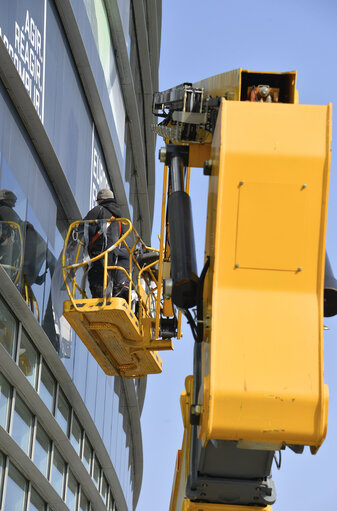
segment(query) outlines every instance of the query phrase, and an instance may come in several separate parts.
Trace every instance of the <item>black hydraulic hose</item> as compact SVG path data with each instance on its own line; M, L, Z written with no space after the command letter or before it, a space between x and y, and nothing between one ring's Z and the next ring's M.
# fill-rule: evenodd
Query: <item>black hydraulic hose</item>
M188 309L184 309L184 315L186 316L187 320L187 322L190 326L192 334L193 337L195 342L197 342L197 326L193 318L191 313Z
M196 342L202 342L203 338L203 297L204 283L205 279L210 263L210 257L208 256L199 279L197 291L197 332L198 334Z
M204 283L207 272L210 264L210 260L209 256L208 256L199 279L197 293L197 334L196 343L194 349L193 377L193 404L197 404L198 395L201 384L201 345L203 338L203 297Z
M198 401L198 395L201 385L201 357L202 351L203 329L203 300L204 282L210 263L210 258L208 256L199 279L197 293L197 336L195 340L193 367L193 391L192 404L195 405ZM198 472L197 463L198 438L197 435L196 425L191 425L190 466L190 473L192 481L196 481Z

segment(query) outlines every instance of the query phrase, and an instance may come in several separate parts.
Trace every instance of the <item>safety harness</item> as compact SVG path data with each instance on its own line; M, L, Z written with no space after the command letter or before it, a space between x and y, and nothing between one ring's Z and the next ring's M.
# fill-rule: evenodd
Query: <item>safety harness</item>
M95 235L93 237L89 245L88 246L89 250L92 250L94 245L94 244L97 240L103 233L103 229L99 229ZM121 236L122 230L121 221L118 221L119 229L119 239ZM107 223L112 223L110 222L116 219L116 217L114 216L109 217L111 218L106 219L107 221ZM120 248L121 244L119 244L118 248Z

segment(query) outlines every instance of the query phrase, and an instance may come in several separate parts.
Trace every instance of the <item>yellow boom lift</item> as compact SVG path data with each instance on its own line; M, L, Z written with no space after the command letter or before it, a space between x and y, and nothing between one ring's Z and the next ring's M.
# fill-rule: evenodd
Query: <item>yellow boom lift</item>
M160 247L157 251L145 245L127 219L120 219L128 228L125 235L101 255L108 271L108 253L123 243L130 254L129 301L105 296L100 299L88 298L85 289L86 268L91 264L85 249L87 243L84 222L75 222L68 233L63 258L64 275L70 299L64 306L65 316L100 364L107 373L133 377L162 371L156 350L173 348L171 338L180 336L180 313L186 314L195 342L193 375L186 377L186 388L181 397L184 432L182 449L178 451L170 511L270 511L276 497L271 471L273 459L277 465L283 449L287 447L300 454L307 445L315 454L326 436L328 409L328 390L323 378L323 317L337 314L336 284L325 250L331 131L331 106L298 105L295 73L261 73L238 69L192 84L186 83L154 95L153 113L164 118L153 130L164 138L165 146L160 151L160 159L164 164L164 179ZM197 269L189 188L192 168L202 168L209 185L204 267L199 276Z

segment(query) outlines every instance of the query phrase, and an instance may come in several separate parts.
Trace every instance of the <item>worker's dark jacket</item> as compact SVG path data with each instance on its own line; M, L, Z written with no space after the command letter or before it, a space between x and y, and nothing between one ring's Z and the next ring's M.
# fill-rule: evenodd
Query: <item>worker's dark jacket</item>
M100 227L98 224L92 224L89 228L89 254L93 256L97 255L111 246L118 241L122 234L126 231L127 227L120 222L111 222L110 226L108 226L106 233L96 237L96 240L92 244L92 241ZM84 220L109 219L112 217L117 218L121 217L120 207L119 206L115 199L106 199L89 211ZM128 251L124 248L119 248L114 251L114 254L119 257L125 257Z

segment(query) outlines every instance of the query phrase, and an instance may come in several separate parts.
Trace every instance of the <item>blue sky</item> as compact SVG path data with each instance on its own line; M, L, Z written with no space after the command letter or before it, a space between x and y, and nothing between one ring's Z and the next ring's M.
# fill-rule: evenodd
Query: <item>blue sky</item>
M163 0L162 41L160 67L160 91L186 81L193 82L229 70L239 68L261 71L297 71L300 104L322 104L333 103L333 130L327 246L331 262L337 275L337 110L337 0L289 0L264 2L216 0ZM192 372L192 337L186 324L183 339L175 342L175 352L163 352L163 374L148 377L147 393L142 418L144 467L143 484L137 511L168 510L177 449L181 447L183 431L179 401L185 377ZM280 472L273 466L273 474L278 497L272 511L317 511L321 509L337 509L335 494L337 447L337 318L324 320L330 330L325 332L325 380L330 390L328 437L316 456L312 456L306 447L304 455L296 455L287 449L284 453ZM193 169L191 191L199 273L203 264L206 201L208 184L200 169ZM157 235L159 231L162 178L163 167L157 161L157 192L156 213L153 230L153 245L157 246ZM158 139L158 148L164 144Z

